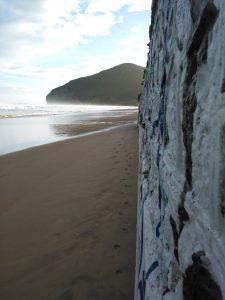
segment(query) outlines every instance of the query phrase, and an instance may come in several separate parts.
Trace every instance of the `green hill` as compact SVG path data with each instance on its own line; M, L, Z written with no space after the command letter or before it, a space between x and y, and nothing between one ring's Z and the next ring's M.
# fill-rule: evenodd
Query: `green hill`
M46 97L47 103L53 103L72 104L76 103L85 104L93 104L116 105L138 105L137 98L140 91L144 68L135 64L127 63L122 64L93 75L76 79L69 82L62 86L53 89Z

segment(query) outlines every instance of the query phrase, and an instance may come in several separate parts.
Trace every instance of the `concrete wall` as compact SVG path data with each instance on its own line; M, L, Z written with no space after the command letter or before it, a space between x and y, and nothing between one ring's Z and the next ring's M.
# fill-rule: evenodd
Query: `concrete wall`
M225 0L160 0L153 1L148 60L143 82L143 89L140 101L139 123L140 133L139 139L140 151L137 254L135 299L155 300L160 299L205 299L225 299Z

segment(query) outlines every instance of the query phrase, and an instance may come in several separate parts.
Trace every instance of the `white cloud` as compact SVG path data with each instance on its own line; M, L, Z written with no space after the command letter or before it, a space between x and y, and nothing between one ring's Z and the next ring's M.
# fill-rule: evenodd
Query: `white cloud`
M129 13L130 12L141 11L150 10L151 5L151 1L147 0L114 0L110 1L102 0L90 0L88 6L86 10L89 13L107 12L112 11L117 11L127 4L128 8Z
M77 14L76 18L73 23L74 28L84 36L103 36L109 34L110 29L111 29L116 22L115 16L110 12L107 12L107 13L95 15L93 14Z
M129 8L128 9L129 12L133 12L146 11L150 11L151 7L151 1L147 0L140 0L136 1L131 1L133 2Z
M59 0L37 0L36 5L29 5L25 7L22 0L14 0L9 4L2 0L0 3L0 8L3 6L5 13L11 16L10 20L5 20L0 27L0 60L3 61L10 57L15 61L25 62L40 57L46 57L61 51L62 49L75 47L80 44L84 44L88 42L88 37L103 36L108 35L112 27L118 22L122 22L122 18L116 19L113 13L109 12L99 14L81 13L80 0L69 0L65 1ZM35 18L31 20L30 15L34 15L35 11ZM30 3L26 0L23 1Z
M101 12L102 13L109 12L113 12L118 11L118 10L129 2L129 0L115 0L111 1L101 0L90 0L88 6L86 10L87 13L97 13Z
M71 17L71 15L76 13L80 11L79 4L80 4L80 0L68 0L64 1L60 0L47 0L43 1L43 7L45 12L43 16L44 21L48 26L48 24L51 26L55 24L58 24L59 20L59 18L64 18L68 19L67 18Z
M123 6L127 5L130 12L149 9L150 5L149 0L113 0L109 1L103 0L65 0L37 0L33 1L27 0L0 0L0 7L3 17L1 21L0 32L0 62L10 59L15 62L25 62L41 57L47 57L67 48L72 48L82 44L88 44L90 37L103 36L110 34L111 30L115 24L124 21L124 16L115 17L115 12L120 10ZM86 2L86 11L81 9Z
M87 44L90 37L103 36L108 35L113 25L117 22L113 14L109 12L104 14L97 15L89 14L85 14L79 13L73 18L69 21L61 21L56 25L50 25L44 28L43 32L41 34L41 42L36 44L32 43L29 43L22 46L21 57L26 61L35 58L42 57L46 57L53 54L57 53L66 48L73 48L80 44Z

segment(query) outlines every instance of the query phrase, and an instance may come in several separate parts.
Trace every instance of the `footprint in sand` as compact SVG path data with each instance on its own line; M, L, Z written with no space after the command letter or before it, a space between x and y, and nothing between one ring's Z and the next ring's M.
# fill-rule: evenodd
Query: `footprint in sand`
M58 233L54 233L54 236L58 237L61 236L61 233L57 232Z
M106 194L102 192L98 193L96 195L97 198L101 198Z
M62 294L55 298L53 299L56 300L72 300L73 298L73 293L69 290L66 291L62 293Z

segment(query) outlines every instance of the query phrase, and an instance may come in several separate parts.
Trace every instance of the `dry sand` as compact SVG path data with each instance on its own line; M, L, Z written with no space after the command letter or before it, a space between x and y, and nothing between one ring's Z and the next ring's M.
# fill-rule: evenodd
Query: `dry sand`
M89 299L103 300L132 299L134 286L135 246L136 222L137 174L137 124L128 126L89 136L46 145L0 157L0 300L85 300Z

